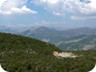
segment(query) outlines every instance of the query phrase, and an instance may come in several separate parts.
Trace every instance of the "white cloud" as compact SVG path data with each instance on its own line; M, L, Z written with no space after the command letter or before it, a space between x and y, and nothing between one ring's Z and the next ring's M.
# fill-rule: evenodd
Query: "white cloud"
M27 13L36 14L38 12L33 10L32 10L26 7L25 4L26 4L28 0L3 0L5 1L0 1L1 2L0 5L0 14L6 14L4 15L14 14L18 14L21 13L19 14L23 13Z
M80 11L81 11L81 13L87 14L96 13L96 0L89 0L92 2L85 4L84 3L84 7L82 7Z
M53 11L53 14L57 16L62 15L61 13Z
M50 4L55 4L59 2L59 0L39 0L42 2L46 2Z
M71 16L70 18L73 20L83 20L92 19L96 19L96 16Z
M96 13L96 0L90 0L90 2L87 2L88 1L86 0L86 2L81 2L80 0L35 0L31 3L37 4L35 5L40 5L45 8L45 9L50 11L51 12L55 15L61 15L65 13L75 13L73 12L77 13L75 12L79 13L86 14Z
M87 4L91 7L95 7L96 9L96 0L91 0L91 3Z
M12 8L13 7L21 7L26 4L28 0L7 0L4 2L3 3L1 6L1 9L4 10L8 10Z
M0 0L0 7L5 1L7 0Z
M0 10L0 14L10 15L11 14L20 14L25 13L36 14L37 12L38 11L31 10L25 6L24 6L21 8L12 7L10 10L4 11Z

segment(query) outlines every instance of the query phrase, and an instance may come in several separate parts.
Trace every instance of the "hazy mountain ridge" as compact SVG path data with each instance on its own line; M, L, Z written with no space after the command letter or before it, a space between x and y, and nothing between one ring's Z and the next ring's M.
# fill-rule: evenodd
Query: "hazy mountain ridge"
M30 27L22 26L17 26L19 25L16 26L12 25L14 26L9 25L3 26L5 25L1 25L0 28L0 32L8 33L19 34L24 31L28 29L30 29Z
M32 27L32 28L27 30L24 32L21 33L24 34L27 36L31 36L31 34L35 34L38 33L36 34L41 33L41 34L44 33L42 36L47 34L47 32L50 36L50 34L54 35L54 33L56 37L58 35L62 37L62 36L65 37L63 36L68 37L72 36L85 35L95 35L96 33L96 28L91 28L85 27L73 29L67 30L58 30L46 27L40 26L38 27ZM28 35L26 34L31 33Z
M22 29L21 31L17 30L17 32L13 32L16 31L12 29L14 28L11 29L10 27L8 28L3 26L2 25L1 30L1 32L4 32L5 31L2 31L3 30L5 30L6 33L7 32L8 32L22 35L34 38L41 40L45 42L48 42L52 44L56 44L55 45L63 50L84 50L95 49L95 41L92 46L92 44L90 44L90 42L93 42L93 39L92 39L89 41L87 40L91 39L89 38L96 34L96 28L87 28L89 27L80 28L69 30L62 30L62 31L54 29L55 28L50 28L42 26L36 26L29 28L26 30L22 32ZM88 45L86 42L86 41L89 42L89 43ZM82 45L83 40L85 43L83 44Z
M74 36L77 35L75 36L82 35L92 35L96 34L96 28L92 28L84 27L83 28L79 28L70 30L62 31L62 35L63 34L70 36Z
M92 46L90 43L90 41L93 41L93 39L92 39L89 41L88 41L90 38L91 37L96 34L96 29L94 28L86 28L88 27L74 29L70 30L61 31L53 29L52 29L45 27L39 27L35 29L35 30L30 29L22 33L22 35L24 35L30 37L31 37L42 40L43 41L48 42L54 44L58 47L62 49L63 50L82 50L95 49L95 42ZM85 42L87 41L89 42L89 44L89 45ZM86 48L86 46L90 46L89 48ZM82 45L83 40L85 43L83 44ZM34 27L32 28L34 29Z

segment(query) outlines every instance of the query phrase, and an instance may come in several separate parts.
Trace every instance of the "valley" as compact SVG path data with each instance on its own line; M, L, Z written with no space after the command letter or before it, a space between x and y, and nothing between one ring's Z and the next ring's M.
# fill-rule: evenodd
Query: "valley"
M0 33L0 62L2 66L6 71L11 72L23 72L21 71L26 72L63 72L61 71L66 72L87 72L91 70L91 69L95 67L94 66L96 62L96 50L79 51L63 51L58 48L54 45L48 43L35 39L31 38L18 35L6 33Z
M95 42L96 38L96 35L95 37L96 33L95 31L96 29L90 28L81 28L69 30L62 31L54 29L46 28L48 27L41 27L43 26L40 27L32 28L26 31L21 33L21 35L23 35L29 37L35 38L43 41L46 42L53 44L56 44L54 45L58 47L62 50L87 50L96 49L96 44L95 46L96 40Z

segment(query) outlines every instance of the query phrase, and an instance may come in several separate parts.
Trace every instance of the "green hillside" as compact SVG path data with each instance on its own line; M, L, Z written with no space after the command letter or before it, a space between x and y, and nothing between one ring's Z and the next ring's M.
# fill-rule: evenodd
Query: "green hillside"
M3 68L9 72L87 72L93 68L95 64L96 60L96 53L95 49L94 51L75 51L71 53L73 53L77 55L79 56L76 58L67 58L55 57L53 54L54 51L61 52L61 50L60 50L53 45L47 43L34 39L30 38L17 35L8 34L2 33L0 33L0 63L1 63Z

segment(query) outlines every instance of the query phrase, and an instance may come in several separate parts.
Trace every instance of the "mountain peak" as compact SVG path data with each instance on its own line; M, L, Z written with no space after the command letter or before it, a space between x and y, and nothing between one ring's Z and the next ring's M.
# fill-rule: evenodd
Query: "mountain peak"
M33 27L32 27L28 30L27 30L21 34L28 36L37 34L44 35L47 33L49 35L54 35L52 34L57 32L57 30L55 30L55 29L42 26L35 26Z

